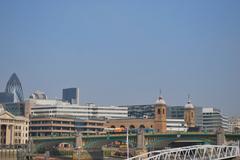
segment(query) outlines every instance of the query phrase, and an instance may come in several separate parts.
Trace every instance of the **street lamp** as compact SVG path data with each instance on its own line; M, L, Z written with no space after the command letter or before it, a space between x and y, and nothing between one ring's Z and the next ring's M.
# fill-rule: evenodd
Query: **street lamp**
M128 126L127 129L127 135L126 139L127 149L127 159L129 159L129 139L128 130Z

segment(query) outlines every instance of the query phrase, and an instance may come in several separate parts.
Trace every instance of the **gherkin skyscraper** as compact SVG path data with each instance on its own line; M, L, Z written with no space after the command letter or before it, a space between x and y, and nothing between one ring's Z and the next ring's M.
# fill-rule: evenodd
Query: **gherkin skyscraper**
M14 95L14 102L23 102L24 100L23 92L20 80L19 79L15 73L13 73L7 83L5 91L6 92Z

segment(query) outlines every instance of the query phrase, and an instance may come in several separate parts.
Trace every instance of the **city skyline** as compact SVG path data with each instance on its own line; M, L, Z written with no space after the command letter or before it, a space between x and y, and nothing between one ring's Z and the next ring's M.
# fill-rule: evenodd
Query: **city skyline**
M80 104L90 102L109 105L144 104L154 103L159 93L159 88L163 89L162 94L168 105L186 105L188 93L192 95L192 101L194 105L205 106L214 106L230 116L240 114L240 103L237 98L240 94L239 75L240 44L240 14L239 10L240 2L236 1L226 2L222 1L180 2L171 3L161 2L146 3L142 2L101 2L91 3L74 1L67 4L60 0L57 4L53 2L18 2L12 3L5 1L0 1L0 18L3 22L0 26L0 78L0 90L4 91L7 82L12 73L16 73L21 81L25 97L29 97L36 90L44 91L50 98L61 97L62 88L76 87L80 88Z

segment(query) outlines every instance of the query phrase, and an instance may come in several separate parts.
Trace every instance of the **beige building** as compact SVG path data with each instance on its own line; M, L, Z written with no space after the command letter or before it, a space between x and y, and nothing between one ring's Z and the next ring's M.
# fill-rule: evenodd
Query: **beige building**
M105 120L85 120L73 118L59 117L32 117L30 120L30 136L34 137L35 136L74 136L77 132L81 132L83 135L92 134L99 134L103 133Z
M75 120L71 118L52 117L32 117L30 120L30 136L34 137L35 136L71 136L75 134Z
M12 144L10 145L17 144L25 144L28 142L29 134L28 136L29 130L29 121L27 118L19 116L15 116L10 113L6 111L4 111L3 107L0 103L0 144L5 144L7 145Z
M234 117L230 118L229 123L230 121L230 132L235 133L240 133L240 117Z
M131 128L129 129L136 128L151 128L159 132L163 133L167 131L166 116L166 104L163 98L161 97L158 98L155 105L155 115L154 119L110 119L106 122L105 127L108 128Z
M193 127L195 127L195 116L196 118L195 113L195 109L193 105L190 100L190 97L188 97L188 102L185 106L184 117L185 123L186 123L188 128Z

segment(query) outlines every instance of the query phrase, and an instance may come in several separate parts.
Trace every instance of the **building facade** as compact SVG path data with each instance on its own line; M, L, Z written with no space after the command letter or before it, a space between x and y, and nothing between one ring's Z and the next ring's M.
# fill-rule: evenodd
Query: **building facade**
M67 102L71 104L75 104L79 105L80 103L80 93L79 88L66 88L68 89L63 89L62 94L62 100Z
M69 102L64 102L60 100L39 99L29 99L28 103L31 104L31 115L34 116L39 116L44 117L42 116L51 117L64 117L83 119L89 119L106 118L110 119L127 118L128 116L128 111L126 107L108 106L98 106L94 104L90 104L83 106L72 104L67 103Z
M165 132L167 131L166 118L167 120L167 109L166 109L167 107L165 102L163 98L160 96L158 100L156 101L155 108L154 123L154 127L155 131L164 133Z
M30 136L72 136L79 132L83 134L102 134L104 129L104 124L106 123L106 119L110 119L127 118L128 115L127 108L118 107L114 106L97 106L94 104L88 104L84 106L73 104L59 100L54 100L42 98L41 99L31 98L26 103L30 105L31 110L30 123Z
M101 134L103 133L105 120L101 120L87 119L87 120L71 118L61 117L32 117L30 121L30 136L34 137L39 136L73 136L77 133L79 132L84 135L92 135Z
M19 79L15 73L13 73L8 81L6 85L5 92L0 92L0 102L1 104L8 103L12 103L23 102L24 100L23 91L20 80Z
M20 116L15 116L12 114L6 111L4 111L3 106L0 106L0 144L10 145L19 144L24 144L28 143L29 136L28 138L29 130L29 121L27 118Z
M0 92L0 103L7 103L14 102L14 95L11 93L4 92Z
M184 119L186 123L188 128L194 127L196 126L195 123L195 109L192 103L191 104L190 97L186 105L185 106L184 115Z
M92 119L84 120L76 119L75 121L75 125L77 132L79 132L83 135L89 135L98 134L102 134L106 133L104 131L104 124L106 123L105 119Z
M6 103L2 104L2 105L4 109L5 110L9 112L15 116L23 116L27 118L29 118L30 111L29 104L26 102L19 102L15 103Z
M5 90L6 93L13 94L14 98L14 101L12 102L23 102L24 100L23 90L21 84L20 80L19 79L15 73L13 73L7 83Z
M117 119L113 119L107 120L106 124L105 125L106 128L119 128L117 127L124 128L131 128L129 129L138 128L149 128L153 129L157 132L159 132L163 133L167 131L167 109L166 109L167 107L165 102L163 98L161 97L159 97L156 102L154 106L154 118L141 118L143 119L135 118L131 118Z
M232 133L236 133L236 134L240 133L240 117L231 117L229 121L230 125L230 132Z
M227 116L221 113L221 111L212 107L207 107L209 108L203 108L203 131L208 132L216 132L218 128L223 128L225 132L229 132L229 121Z
M75 120L70 118L51 117L32 117L30 120L30 136L34 137L35 136L73 136L75 133L76 132L75 127Z

